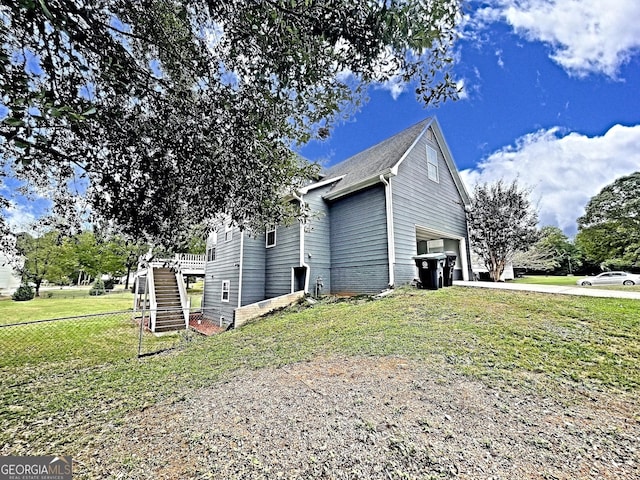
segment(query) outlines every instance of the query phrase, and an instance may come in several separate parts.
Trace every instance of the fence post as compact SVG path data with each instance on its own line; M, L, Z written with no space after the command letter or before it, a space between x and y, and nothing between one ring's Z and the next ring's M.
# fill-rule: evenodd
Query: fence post
M139 338L138 353L138 358L142 357L141 356L143 333L147 305L148 297L148 291L147 287L148 277L145 277L144 298L142 309L142 316L140 322ZM135 289L137 290L137 285ZM136 293L137 296L137 291Z

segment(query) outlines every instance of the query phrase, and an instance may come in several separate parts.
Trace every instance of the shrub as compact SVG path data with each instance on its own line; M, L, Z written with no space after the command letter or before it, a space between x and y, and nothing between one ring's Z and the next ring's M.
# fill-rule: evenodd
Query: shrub
M12 296L13 301L28 301L33 299L35 295L34 289L30 285L22 284L16 291Z
M107 290L113 290L115 285L115 280L112 278L108 278L104 283L104 289Z
M104 283L100 278L96 279L91 288L89 292L89 295L96 296L105 294L105 287Z

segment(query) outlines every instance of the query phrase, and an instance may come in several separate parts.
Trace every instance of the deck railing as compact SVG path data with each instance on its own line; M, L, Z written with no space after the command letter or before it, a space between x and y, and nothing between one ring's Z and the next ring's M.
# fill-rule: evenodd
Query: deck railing
M150 265L155 267L162 266L169 267L173 266L178 267L180 271L186 274L195 274L199 273L204 274L206 258L206 255L190 254L175 254L174 258L154 258L148 262L141 259L139 270L146 268L141 265Z
M200 269L204 274L205 263L206 259L206 255L202 254L176 254L173 260L174 262L179 264L181 270L195 270L199 271Z

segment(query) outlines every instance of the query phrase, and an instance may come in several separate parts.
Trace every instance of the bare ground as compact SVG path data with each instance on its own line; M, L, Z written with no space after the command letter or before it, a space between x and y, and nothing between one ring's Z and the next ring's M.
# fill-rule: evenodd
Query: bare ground
M156 406L130 415L119 428L103 433L105 441L97 454L76 470L80 477L179 479L183 478L248 479L417 479L440 478L477 479L640 479L640 429L638 405L622 396L569 388L543 394L525 385L515 386L499 381L484 382L461 375L443 366L434 367L396 357L322 359L279 368L240 373L234 378L200 390L182 401Z

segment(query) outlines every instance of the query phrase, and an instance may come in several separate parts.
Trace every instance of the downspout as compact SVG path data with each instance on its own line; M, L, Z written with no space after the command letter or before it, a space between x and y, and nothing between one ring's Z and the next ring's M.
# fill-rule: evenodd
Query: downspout
M385 185L386 220L387 220L388 249L389 287L393 289L395 282L394 266L395 254L395 246L394 235L393 218L392 197L391 184L382 173L379 178L381 182Z
M300 222L300 265L305 268L306 272L305 277L304 293L307 294L309 293L309 289L310 267L305 261L305 226L303 222ZM304 204L303 194L298 195L294 190L293 197L300 202L301 210Z
M243 270L244 248L244 231L241 231L240 246L239 272L238 299L238 308L242 307L242 296L243 274Z

